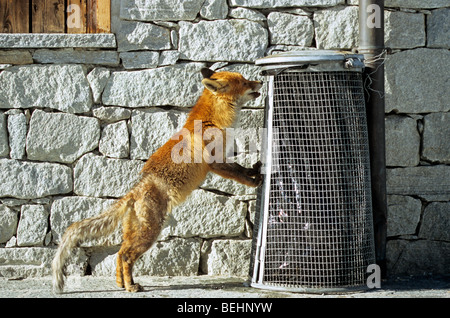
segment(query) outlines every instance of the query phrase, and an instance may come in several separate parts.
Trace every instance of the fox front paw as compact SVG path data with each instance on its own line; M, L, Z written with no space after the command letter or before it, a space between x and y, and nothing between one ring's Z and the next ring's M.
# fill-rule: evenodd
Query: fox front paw
M261 174L261 168L262 164L261 161L257 161L252 167L252 168L247 170L247 176L254 177L255 177Z
M263 178L261 174L256 174L258 175L254 176L253 181L254 179L254 187L257 187L261 185L262 184Z
M263 179L261 173L261 168L262 164L261 161L257 161L252 167L252 168L247 170L247 176L252 178L253 183L252 186L257 187L261 185Z

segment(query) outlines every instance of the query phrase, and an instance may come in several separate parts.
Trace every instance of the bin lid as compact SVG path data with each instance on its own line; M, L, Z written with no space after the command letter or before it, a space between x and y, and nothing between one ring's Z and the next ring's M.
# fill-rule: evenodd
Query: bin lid
M364 67L363 61L365 56L348 51L316 50L305 50L303 51L293 51L276 54L261 58L255 61L255 65L261 66L263 70L267 70L294 67L304 65L312 64L314 65L325 64L329 62L341 62L342 68L358 68L360 69Z

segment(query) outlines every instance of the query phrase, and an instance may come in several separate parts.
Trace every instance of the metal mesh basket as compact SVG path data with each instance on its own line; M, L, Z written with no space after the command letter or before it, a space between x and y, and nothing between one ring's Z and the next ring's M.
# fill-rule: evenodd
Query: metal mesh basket
M284 64L273 74L274 65L270 64L268 68L272 71L269 87L269 101L266 110L267 145L265 181L258 196L259 217L255 229L252 268L252 286L273 289L316 292L352 290L366 286L367 265L374 263L372 216L368 141L362 75L357 69L347 70L341 62L340 70L336 70L336 61L331 72L329 63L322 72L317 70L317 60L312 72L307 62L300 65L295 64L288 67Z

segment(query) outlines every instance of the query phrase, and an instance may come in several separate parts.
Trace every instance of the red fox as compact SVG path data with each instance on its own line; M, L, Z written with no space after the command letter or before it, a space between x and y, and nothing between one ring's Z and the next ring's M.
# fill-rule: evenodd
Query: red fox
M213 172L225 178L229 178L248 186L256 187L261 184L260 162L255 163L252 168L245 168L236 163L230 163L218 160L188 160L175 163L172 159L174 147L180 142L178 137L170 139L149 158L142 169L140 181L125 195L100 215L77 222L68 227L64 234L52 263L53 279L53 288L55 292L62 292L64 285L64 266L73 248L83 241L103 236L113 232L122 220L123 228L123 242L117 256L116 281L117 285L129 292L136 292L144 290L141 286L133 281L132 268L137 259L152 246L160 233L167 216L174 207L184 201L188 195L202 183L208 172ZM212 128L225 132L226 128L232 126L243 104L260 96L259 90L262 86L262 82L246 80L240 73L226 72L216 72L204 67L201 71L203 78L202 83L206 88L189 114L183 129L189 132L191 141L198 140L196 135ZM201 147L191 147L189 156L198 158L194 152L204 150L211 141L202 141Z

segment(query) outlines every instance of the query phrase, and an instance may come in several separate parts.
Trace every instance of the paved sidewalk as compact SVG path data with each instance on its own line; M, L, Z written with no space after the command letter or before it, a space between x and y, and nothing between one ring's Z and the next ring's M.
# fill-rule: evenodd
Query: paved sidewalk
M323 295L281 292L258 289L244 286L245 279L233 277L194 276L188 277L154 277L146 276L136 277L136 281L144 287L144 292L138 293L128 293L116 287L114 277L98 277L86 276L82 277L69 277L66 282L65 294L54 295L51 290L51 277L37 278L15 279L0 278L0 298L51 298L55 297L62 298L230 298L234 299L245 298L328 298L332 297L345 298L394 298L398 297L405 298L450 298L450 277L437 276L409 278L399 278L382 282L382 288L364 292L335 295Z

